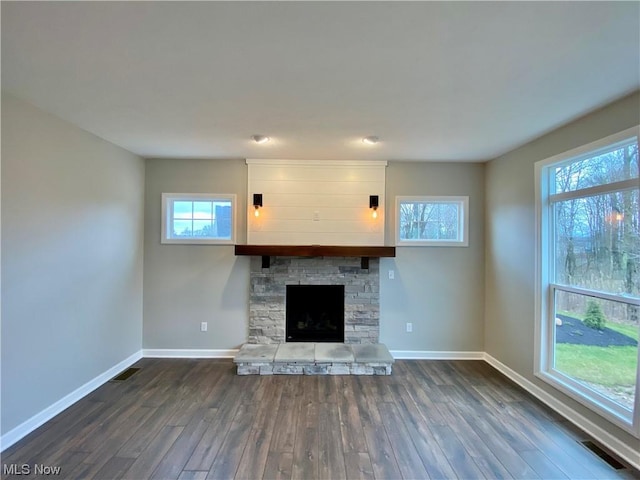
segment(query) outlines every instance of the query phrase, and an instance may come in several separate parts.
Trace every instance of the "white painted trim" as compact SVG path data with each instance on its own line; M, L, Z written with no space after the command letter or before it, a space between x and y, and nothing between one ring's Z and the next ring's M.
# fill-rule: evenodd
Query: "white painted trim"
M238 353L239 349L221 349L217 350L213 349L145 349L141 352L144 358L233 358Z
M485 352L448 351L414 351L392 350L390 352L394 359L413 359L436 360L484 360Z
M549 201L552 203L556 203L573 199L602 195L610 193L626 191L627 190L638 189L639 178L634 178L601 185L563 192L549 195Z
M617 133L581 146L572 149L558 154L538 162L543 168L551 164L566 162L569 163L577 160L582 156L586 154L591 155L602 153L603 150L608 151L618 144L623 144L631 138L635 137L640 139L640 125L638 125Z
M142 358L142 351L140 350L96 377L41 411L5 434L0 439L0 451L3 451L17 442L76 402L80 400L93 391Z
M282 165L295 166L328 166L337 167L360 166L387 166L387 161L365 160L306 160L284 159L246 159L246 165L269 165L278 166Z
M490 365L513 381L528 392L534 396L609 449L636 469L640 469L640 460L636 451L631 447L622 442L605 430L592 422L588 419L575 411L562 402L493 357L489 353L484 353L484 360Z
M559 290L584 296L593 297L615 302L640 306L640 298L613 294L592 289L578 287L559 284L550 282L549 285L552 290Z

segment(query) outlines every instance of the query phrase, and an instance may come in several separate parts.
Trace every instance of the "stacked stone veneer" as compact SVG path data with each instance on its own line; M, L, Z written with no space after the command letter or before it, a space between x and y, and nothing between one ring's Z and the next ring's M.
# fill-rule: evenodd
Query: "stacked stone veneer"
M285 343L286 315L286 285L345 285L345 344L371 343L378 343L379 337L379 258L370 258L368 269L362 269L360 257L272 257L270 267L262 269L261 257L252 257L250 272L250 302L248 343L255 344Z

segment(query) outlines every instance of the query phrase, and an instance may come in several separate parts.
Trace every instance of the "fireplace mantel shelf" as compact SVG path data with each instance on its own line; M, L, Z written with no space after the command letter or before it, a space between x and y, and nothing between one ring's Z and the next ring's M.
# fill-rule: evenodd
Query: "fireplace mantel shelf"
M367 270L370 257L395 257L395 247L391 246L340 246L318 245L235 245L235 255L246 256L261 256L263 268L269 268L271 256L317 257L361 257L361 267Z

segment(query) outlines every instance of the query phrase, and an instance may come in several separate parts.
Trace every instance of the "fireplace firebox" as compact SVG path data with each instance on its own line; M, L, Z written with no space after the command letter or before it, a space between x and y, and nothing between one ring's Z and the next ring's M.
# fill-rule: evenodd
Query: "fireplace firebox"
M344 342L344 285L286 285L286 342Z

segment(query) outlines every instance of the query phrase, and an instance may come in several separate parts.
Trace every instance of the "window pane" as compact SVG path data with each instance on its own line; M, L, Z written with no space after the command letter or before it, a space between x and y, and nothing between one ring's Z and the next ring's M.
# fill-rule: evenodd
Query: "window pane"
M619 302L603 300L557 290L556 295L554 357L555 369L601 394L631 411L634 403L638 363L638 315L640 307Z
M576 190L615 182L638 177L638 146L635 141L616 146L597 154L556 167L552 172L553 177L551 191L557 193Z
M454 240L458 238L458 204L439 204L438 209L439 239Z
M581 287L616 294L640 296L639 260L640 256L639 205L639 190L612 193L558 202L554 204L555 216L555 236L554 241L555 263L555 283Z
M173 214L174 218L179 219L192 219L192 214L193 202L189 201L173 201Z
M206 202L198 201L193 203L193 212L194 219L207 219L212 220L212 202L208 201Z
M192 237L192 220L173 220L173 237Z
M216 234L213 228L212 221L210 220L193 220L193 236L198 237L216 237Z
M215 219L216 233L218 238L231 239L232 221L231 201L227 201L225 202L215 202Z
M401 202L400 207L400 240L446 240L455 241L459 240L459 225L460 205L455 202L450 203L440 202Z

